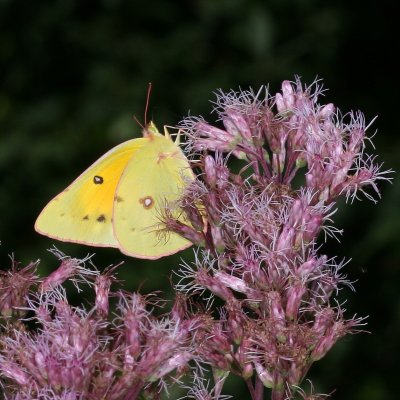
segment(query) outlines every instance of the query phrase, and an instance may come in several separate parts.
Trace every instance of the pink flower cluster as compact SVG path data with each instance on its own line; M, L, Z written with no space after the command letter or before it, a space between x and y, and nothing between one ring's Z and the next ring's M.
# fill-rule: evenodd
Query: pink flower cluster
M198 245L204 244L193 263L184 263L178 273L181 278L176 289L194 298L204 298L210 308L216 298L219 313L214 310L213 327L202 357L215 369L234 373L246 380L253 399L262 399L263 387L271 388L273 400L291 398L313 363L325 356L339 338L358 331L364 320L354 316L347 319L336 295L343 286L353 289L342 270L346 262L321 254L321 238L335 237L341 233L332 223L336 200L341 196L353 200L361 193L374 200L366 190L368 185L379 198L377 180L387 180L388 171L380 172L380 166L374 163L375 157L366 153L367 131L363 115L359 112L343 115L331 104L321 105L317 102L323 90L316 83L304 88L298 79L295 83L283 81L281 92L271 97L263 87L256 94L252 90L217 94L214 111L217 115L217 126L200 117L189 117L179 125L188 137L188 149L197 159L195 164L199 170L198 179L186 189L180 204L196 228L202 215L206 221L202 240L197 240ZM196 242L197 229L188 234L187 228L176 231Z
M187 147L197 178L188 184L178 205L190 224L173 219L172 205L166 207L164 214L165 230L177 232L197 245L194 261L184 261L177 272L176 295L171 311L165 311L165 303L154 295L129 294L111 290L116 283L113 267L101 274L93 267L87 268L88 260L78 261L54 252L61 260L60 268L44 279L37 277L35 264L1 273L0 290L1 331L0 338L0 373L6 399L95 399L126 400L146 396L157 399L175 383L187 390L186 399L225 399L230 397L222 394L226 378L232 373L244 380L253 400L262 400L268 387L272 400L287 400L295 397L325 399L327 395L309 394L299 387L313 363L323 357L341 337L361 330L363 318L348 316L336 296L342 287L354 288L343 271L346 261L322 254L324 239L341 235L332 220L337 199L342 196L353 201L361 194L372 200L379 196L377 181L391 179L375 162L375 157L366 153L367 131L363 115L359 112L342 115L332 104L322 105L318 103L322 90L316 83L306 88L298 81L283 82L281 92L272 97L264 87L257 91L219 92L215 102L216 124L211 124L201 117L188 117L179 125L188 138ZM96 301L93 307L74 307L69 303L64 286L65 281L72 281L78 289L84 284L94 288ZM113 296L118 300L114 315L110 313L110 300ZM204 372L208 368L213 374L213 384L208 383ZM192 377L193 382L188 386L186 377Z
M161 300L151 295L127 294L121 291L110 292L111 284L116 282L111 269L101 274L93 267L85 265L89 260L78 260L69 258L56 251L57 255L62 258L60 267L46 279L39 279L36 274L37 263L21 269L14 267L11 274L4 274L0 291L14 299L13 293L24 293L10 306L2 302L2 329L0 337L0 371L4 393L7 399L58 399L62 400L83 399L136 399L141 393L156 399L165 383L164 379L177 369L176 376L182 373L195 354L192 335L198 323L196 319L185 321L173 317L173 313L157 318L151 314L151 308L162 306ZM92 308L74 307L69 302L63 284L67 281L86 283L95 290L95 303ZM108 310L111 297L116 297L118 301L114 317L110 318ZM8 287L11 276L14 286Z

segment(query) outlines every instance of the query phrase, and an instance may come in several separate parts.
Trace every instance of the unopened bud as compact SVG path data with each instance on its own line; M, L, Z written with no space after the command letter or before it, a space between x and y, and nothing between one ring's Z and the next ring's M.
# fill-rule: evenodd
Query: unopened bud
M280 333L281 328L285 325L285 314L282 305L282 300L280 294L276 291L272 291L268 293L269 307L269 312L273 321L274 321L274 327L276 331L277 334L281 334Z
M9 363L6 359L2 359L1 362L1 371L2 375L12 380L18 384L18 385L28 387L31 382L28 376L17 364L10 362Z
M196 275L196 279L197 283L209 289L212 293L226 301L234 299L234 297L230 289L228 289L222 281L216 276L212 276L204 269L199 269Z
M205 179L207 183L211 188L215 188L217 184L217 180L216 165L215 161L213 157L209 155L207 155L204 159L204 163Z
M225 248L225 244L224 240L222 236L222 232L221 228L214 225L210 225L211 230L212 234L213 242L214 246L219 253L223 252Z
M289 81L285 80L282 84L281 89L283 94L277 93L275 97L276 106L278 110L278 112L282 113L283 112L289 111L294 108L295 97L291 83Z
M259 378L265 387L272 388L274 384L274 380L272 374L260 363L256 361L254 364L257 374Z
M320 341L316 346L313 351L311 355L312 359L316 361L324 357L328 351L329 351L339 338L345 334L346 329L341 321L336 321L325 333L322 337Z
M241 113L232 109L225 110L226 116L222 118L225 127L229 133L233 136L240 136L248 141L252 141L252 134L247 122Z
M327 258L324 254L322 257L316 258L313 257L308 260L299 266L297 271L299 275L301 278L305 277L314 272L321 266L325 263L326 263Z
M287 294L286 315L290 320L296 320L299 310L302 298L307 289L304 286L301 281L300 281L293 284L288 290Z
M203 233L197 231L191 227L173 218L169 218L165 223L167 229L176 233L183 237L194 244L200 247L204 247L205 243Z
M96 277L95 286L96 300L95 298L96 310L97 314L103 318L107 316L109 311L109 295L110 289L112 282L112 276L105 274L104 275L100 275Z
M320 109L318 114L321 119L327 119L332 116L332 115L335 111L335 106L331 103L327 104L325 106Z
M246 380L251 378L254 372L254 369L252 363L247 363L242 370L242 377Z
M75 275L77 270L79 266L79 261L76 259L67 257L61 260L61 264L58 269L57 269L44 279L41 285L41 288L44 292L56 286L60 285L69 278Z
M331 326L333 322L335 317L335 313L333 309L329 308L324 308L326 309L323 309L316 315L314 324L312 328L313 332L318 335L323 335L326 330Z

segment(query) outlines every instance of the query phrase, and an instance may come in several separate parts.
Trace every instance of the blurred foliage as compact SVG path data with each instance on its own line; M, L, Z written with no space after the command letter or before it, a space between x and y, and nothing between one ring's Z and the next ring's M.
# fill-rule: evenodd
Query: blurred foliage
M397 3L388 1L246 0L192 0L180 1L146 0L40 1L0 0L0 240L0 260L3 267L9 263L7 255L13 252L22 263L41 257L43 271L50 271L57 263L46 251L54 242L33 232L34 220L46 202L63 189L81 172L103 153L120 142L140 135L140 126L132 119L133 114L142 122L148 81L154 83L149 116L159 125L175 125L186 113L209 115L213 90L270 84L271 92L277 92L281 81L299 75L308 83L321 76L330 91L326 93L326 101L336 103L344 112L358 108L364 111L368 120L379 115L370 132L379 127L379 133L374 140L378 153L387 167L399 170L399 138L397 131L398 62L394 58L398 40ZM400 191L395 179L394 185L382 185L383 200L377 205L363 202L340 208L334 220L345 232L341 243L333 243L323 248L327 253L353 259L348 268L350 278L356 281L357 294L345 292L349 312L370 316L367 328L372 334L359 335L343 341L323 360L314 366L311 376L318 390L327 392L336 387L334 398L358 400L396 399L400 327L399 210ZM191 258L192 250L155 262L129 259L113 249L97 249L57 242L57 247L71 256L79 257L96 251L94 262L100 268L125 260L119 275L131 289L168 291L170 271L178 266L180 257ZM231 393L238 393L242 389L232 380Z

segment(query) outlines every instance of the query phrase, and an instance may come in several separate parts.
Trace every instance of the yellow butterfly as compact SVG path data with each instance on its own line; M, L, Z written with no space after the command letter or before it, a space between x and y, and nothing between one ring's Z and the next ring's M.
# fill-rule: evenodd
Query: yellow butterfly
M161 134L151 122L143 132L144 137L127 141L111 149L84 172L65 190L48 203L36 220L35 231L61 241L74 242L93 246L114 247L119 248L125 254L141 258L155 259L177 252L193 244L175 233L170 232L163 238L160 233L162 228L161 215L166 204L177 200L186 184L194 179L193 173L185 156L179 147L179 138L174 142L165 128L165 135ZM182 211L177 210L176 218L185 223Z

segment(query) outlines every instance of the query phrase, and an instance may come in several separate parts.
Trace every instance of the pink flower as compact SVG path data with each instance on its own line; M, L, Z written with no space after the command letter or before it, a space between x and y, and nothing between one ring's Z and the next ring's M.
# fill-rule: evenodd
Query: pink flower
M361 112L343 114L332 104L318 104L322 89L317 82L305 88L298 79L294 82L283 81L281 93L272 96L263 88L255 94L252 90L217 94L215 111L223 126L215 126L200 117L188 117L180 125L189 138L189 149L196 151L201 171L196 181L189 186L180 202L199 204L207 221L203 251L197 251L194 264L182 263L177 290L185 293L186 299L203 297L208 307L218 298L219 316L213 323L212 335L204 338L208 346L200 348L200 357L214 367L248 377L248 371L257 371L254 380L247 382L252 399L262 399L262 385L272 388L272 399L285 399L286 393L292 393L305 376L313 362L322 358L341 336L354 332L364 321L355 317L345 318L342 308L330 306L343 285L354 289L342 271L345 264L320 253L319 236L336 237L342 232L332 224L336 200L341 196L354 199L363 194L374 201L373 195L366 191L369 185L379 195L377 181L388 179L389 171L380 171L381 165L375 163L375 157L366 154L368 127ZM239 159L239 168L229 169L232 155ZM301 173L304 182L300 187L293 182Z
M299 396L305 399L323 399L328 396L305 392L300 386L314 362L324 357L340 338L360 331L365 321L355 316L347 316L337 296L342 287L354 290L344 271L347 261L323 254L321 239L336 238L342 233L334 224L335 204L340 197L353 200L363 195L374 201L379 195L378 183L389 179L390 171L383 171L375 156L367 154L368 126L361 111L343 114L332 104L319 104L319 97L323 90L317 81L307 88L297 78L295 82L283 81L281 92L272 97L264 86L258 91L219 91L214 104L217 123L210 123L201 117L188 117L180 125L186 134L197 177L187 184L178 204L165 206L160 212L166 240L173 231L197 245L193 262L183 260L177 275L176 296L170 310L157 295L110 291L112 286L119 283L112 274L116 267L107 270L102 274L91 264L90 257L80 260L67 257L54 248L53 253L62 261L56 270L42 280L36 276L36 262L19 269L15 263L10 272L0 272L0 309L4 322L0 340L0 374L4 382L5 395L11 399L101 399L118 400L156 397L184 375L191 375L193 383L187 390L187 398L207 400L227 398L222 392L226 377L235 375L244 379L252 400L262 400L265 388L271 389L272 400L288 400ZM94 306L71 306L64 285L71 281L79 292L83 284L94 291ZM211 388L203 376L204 369L210 369L214 382ZM118 297L117 307L112 311L111 297ZM33 330L21 316L28 318L36 325Z

